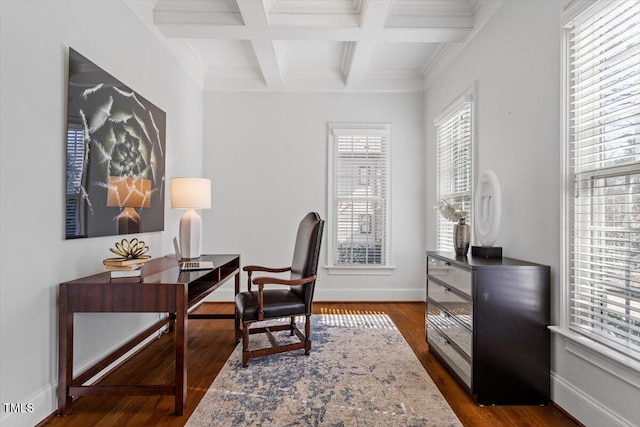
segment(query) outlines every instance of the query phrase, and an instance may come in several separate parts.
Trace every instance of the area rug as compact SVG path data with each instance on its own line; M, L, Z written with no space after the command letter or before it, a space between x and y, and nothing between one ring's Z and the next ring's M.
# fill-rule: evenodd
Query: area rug
M309 356L304 356L303 350L252 359L247 369L241 366L241 343L237 346L186 424L191 427L210 426L402 426L463 426L460 422L394 324L386 314L367 313L363 314L325 314L312 316L312 349ZM284 332L277 339L287 339L288 333Z

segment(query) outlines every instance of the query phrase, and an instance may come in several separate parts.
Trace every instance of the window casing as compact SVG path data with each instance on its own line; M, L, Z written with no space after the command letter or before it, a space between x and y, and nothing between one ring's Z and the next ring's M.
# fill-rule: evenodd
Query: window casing
M387 124L347 124L331 123L329 127L329 175L328 268L344 272L349 269L389 269L390 249L389 217L390 161L389 147L391 126Z
M471 217L472 209L472 198L474 179L474 153L473 87L468 90L435 119L437 150L437 177L436 182L437 188L436 195L437 201L446 200L467 213L466 223L472 226L473 222ZM454 251L453 242L453 231L454 223L437 214L437 250L446 251Z
M628 357L640 360L640 3L600 1L570 19L565 26L565 149L567 184L565 218L566 257L565 264L567 328Z

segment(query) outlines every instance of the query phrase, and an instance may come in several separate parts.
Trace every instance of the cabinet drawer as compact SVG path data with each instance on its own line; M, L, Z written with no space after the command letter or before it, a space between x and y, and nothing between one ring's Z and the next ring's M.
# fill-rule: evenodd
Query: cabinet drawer
M472 334L470 328L463 326L458 319L432 302L427 301L428 306L427 321L430 325L438 329L441 334L442 334L457 347L470 359L472 358Z
M455 288L467 295L471 298L472 292L472 275L471 271L465 270L441 261L435 260L438 263L434 266L432 262L428 271L429 276L434 277L450 286Z
M437 328L428 321L427 324L427 339L430 349L442 357L450 368L454 371L463 382L471 389L471 384L472 366L456 349L452 347L448 340L443 336Z
M471 330L472 328L473 305L471 301L451 291L447 288L432 280L428 280L427 285L427 298L435 302L453 316L461 323L465 325Z

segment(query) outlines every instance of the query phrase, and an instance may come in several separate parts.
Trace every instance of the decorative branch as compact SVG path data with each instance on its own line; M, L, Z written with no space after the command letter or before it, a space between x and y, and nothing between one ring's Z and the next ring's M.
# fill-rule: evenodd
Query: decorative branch
M444 199L434 205L434 209L438 210L443 217L448 220L453 222L457 222L462 219L465 219L468 213L468 212L462 210L456 205L454 205Z

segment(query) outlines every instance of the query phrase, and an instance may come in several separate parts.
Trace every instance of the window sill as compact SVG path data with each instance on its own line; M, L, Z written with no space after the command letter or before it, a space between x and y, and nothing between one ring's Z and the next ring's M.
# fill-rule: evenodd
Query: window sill
M625 356L605 346L569 330L558 326L548 326L552 332L565 338L564 349L578 357L600 368L626 382L636 387L640 388L640 362L630 357Z
M391 275L396 266L324 266L330 275Z

